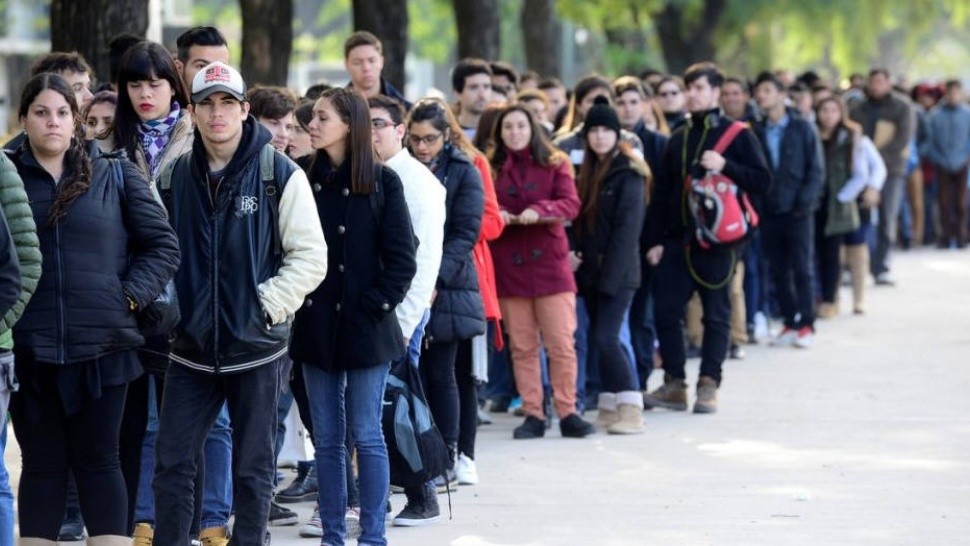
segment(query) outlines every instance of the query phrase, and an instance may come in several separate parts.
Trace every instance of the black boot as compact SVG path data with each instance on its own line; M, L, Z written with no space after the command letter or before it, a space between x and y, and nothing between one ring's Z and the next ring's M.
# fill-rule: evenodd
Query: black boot
M297 477L292 484L280 492L276 496L276 502L284 504L316 500L318 492L318 479L317 479L315 462L311 461L307 462L302 461L298 463L298 472Z

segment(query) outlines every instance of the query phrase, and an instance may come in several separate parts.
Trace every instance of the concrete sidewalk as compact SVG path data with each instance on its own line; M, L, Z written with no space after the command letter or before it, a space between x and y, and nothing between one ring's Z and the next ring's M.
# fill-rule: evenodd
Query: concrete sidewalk
M452 496L453 518L427 528L388 528L388 541L395 546L742 545L970 544L970 309L970 254L922 250L897 254L894 270L900 287L869 289L869 314L863 317L844 316L818 324L817 346L808 350L748 346L747 360L727 362L718 415L703 416L654 410L647 413L647 434L613 438L601 433L587 440L564 440L555 428L543 440L513 441L510 432L520 419L499 415L494 425L479 427L477 458L481 485L462 488ZM299 539L296 527L272 528L274 545L318 544L314 539ZM304 522L313 507L296 505ZM688 369L693 384L698 361L690 361ZM404 497L393 496L395 513L402 508ZM447 499L441 495L442 509L447 518Z

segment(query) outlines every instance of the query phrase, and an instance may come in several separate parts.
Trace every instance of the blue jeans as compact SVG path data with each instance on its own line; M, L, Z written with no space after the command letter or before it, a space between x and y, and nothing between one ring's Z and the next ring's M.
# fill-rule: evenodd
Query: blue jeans
M228 405L224 403L214 423L206 438L204 449L204 472L203 495L200 529L204 529L227 525L233 508L233 483L232 468L233 450L232 433Z
M12 352L0 353L0 546L14 546L14 526L16 522L14 510L14 499L9 482L9 476L4 463L3 457L7 440L7 411L12 390L16 388Z
M233 479L233 503L236 514L233 543L241 545L262 545L264 540L273 490L274 461L273 456L276 426L275 412L281 383L282 359L249 370L231 375L214 375L197 372L173 363L167 373L155 450L156 468L154 483L157 528L154 543L177 546L188 546L195 494L194 479L199 470L199 450L186 446L202 446L213 424L228 405L229 420L234 424L231 435ZM206 476L206 488L214 482ZM214 457L206 455L210 463Z
M331 546L343 546L346 534L345 515L347 505L345 436L349 427L356 446L358 461L362 533L357 544L372 546L386 546L385 525L385 508L389 487L389 462L381 423L384 388L390 365L386 363L366 368L340 372L329 372L304 363L303 369L313 422L323 426L314 426L315 455L320 489L330 493L319 496L320 514L324 529L322 543Z

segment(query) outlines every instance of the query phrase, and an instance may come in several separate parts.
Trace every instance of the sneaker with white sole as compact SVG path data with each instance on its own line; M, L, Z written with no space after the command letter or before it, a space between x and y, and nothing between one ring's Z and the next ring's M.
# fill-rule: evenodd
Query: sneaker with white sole
M362 533L362 528L360 522L360 507L348 507L345 514L346 539L358 539Z
M794 345L796 340L798 337L798 331L792 328L784 327L775 338L771 340L770 345L774 347L789 347Z
M804 326L798 330L796 338L794 342L794 346L800 348L809 348L813 345L815 333L813 328L809 326Z
M475 485L479 483L479 478L475 461L463 453L460 453L456 463L455 472L457 479L459 485Z
M306 538L318 538L323 536L322 522L319 513L319 507L315 508L311 517L306 524L301 527L299 531L299 536Z
M440 520L440 512L437 500L437 495L434 486L430 485L426 485L412 495L408 495L408 501L405 507L393 520L393 526L412 527L427 526L435 523Z

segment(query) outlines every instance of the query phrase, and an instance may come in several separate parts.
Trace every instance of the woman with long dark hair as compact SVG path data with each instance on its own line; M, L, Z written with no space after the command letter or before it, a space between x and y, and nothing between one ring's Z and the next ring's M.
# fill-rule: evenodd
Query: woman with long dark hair
M356 450L359 470L361 544L385 546L385 507L389 485L389 462L381 425L383 394L390 363L404 356L406 346L394 309L403 299L416 270L415 247L410 219L399 176L376 161L372 145L370 111L366 100L352 90L337 88L325 91L317 101L309 128L315 153L304 162L313 191L328 249L329 274L296 315L290 352L295 363L302 366L314 429L315 454L320 487L319 510L324 529L323 544L343 546L346 534L347 485L345 471L345 435L349 427Z
M830 318L838 314L838 286L841 269L840 250L844 244L846 259L851 276L854 314L863 314L865 310L864 293L867 274L869 270L869 251L867 242L871 228L871 211L878 203L878 196L886 177L886 167L873 143L863 134L862 127L847 118L844 104L839 97L827 97L816 104L816 121L824 152L826 176L819 207L816 213L816 244L822 300L817 312L820 318Z
M565 437L584 437L594 432L593 427L579 416L576 409L577 362L574 336L576 328L576 285L569 261L565 223L574 219L579 211L579 203L568 157L551 146L529 110L521 105L510 105L499 116L494 131L495 146L489 158L496 177L496 193L507 228L491 245L495 267L497 290L505 327L509 336L516 385L522 397L526 420L512 433L515 439L539 438L545 435L545 417L539 356L540 344L546 348L556 411L560 419L560 432Z
M21 96L19 116L28 138L12 157L25 184L37 228L44 265L40 283L15 332L15 351L21 388L11 403L14 427L24 458L19 493L20 534L34 544L54 544L64 513L68 469L73 469L91 545L129 545L127 518L128 502L118 454L118 439L128 383L143 372L134 349L144 342L134 314L155 299L178 266L179 252L175 235L143 175L127 160L102 156L95 145L84 144L76 98L64 78L46 72L29 79Z
M590 336L599 352L602 389L599 395L599 424L614 434L643 433L643 400L633 368L620 342L620 329L640 281L641 261L639 243L645 212L649 167L624 143L620 142L620 122L616 112L603 100L588 111L583 129L585 153L578 177L578 188L581 205L580 213L572 228L577 256L581 262L576 274L580 293L585 301L590 319Z

